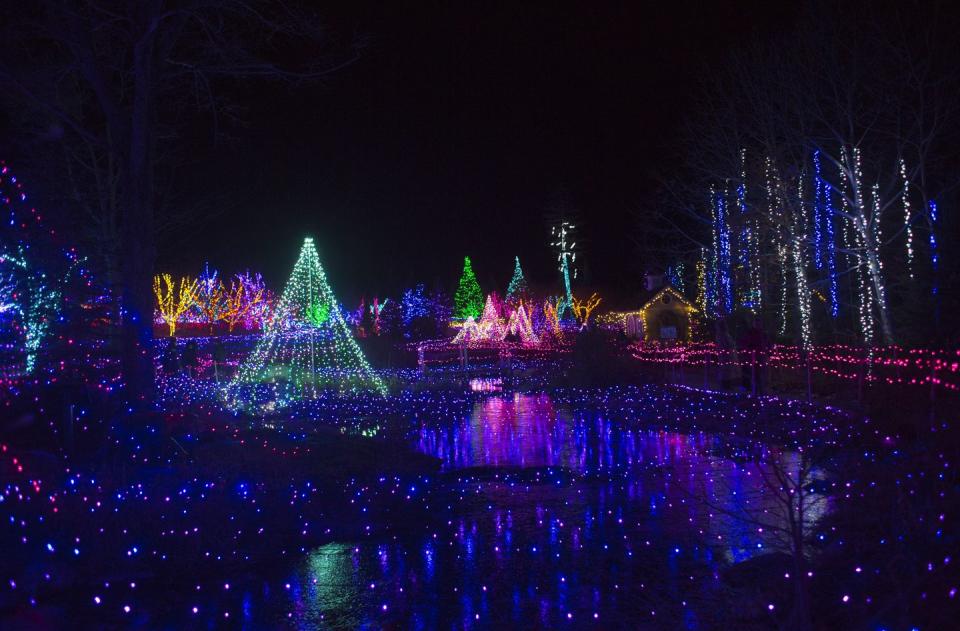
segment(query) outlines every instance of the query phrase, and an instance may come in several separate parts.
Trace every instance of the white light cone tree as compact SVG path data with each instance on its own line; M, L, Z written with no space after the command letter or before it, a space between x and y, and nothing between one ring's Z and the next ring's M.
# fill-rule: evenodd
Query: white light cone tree
M227 397L233 406L242 408L283 407L307 399L315 399L328 391L351 392L369 391L386 395L385 386L364 356L345 321L319 260L312 238L306 238L290 278L277 304L273 319L255 348L225 390Z

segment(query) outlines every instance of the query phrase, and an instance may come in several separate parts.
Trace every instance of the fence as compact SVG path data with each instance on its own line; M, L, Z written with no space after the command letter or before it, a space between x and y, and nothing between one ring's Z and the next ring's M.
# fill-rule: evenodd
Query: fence
M667 379L686 383L693 375L687 374L690 368L700 372L706 386L712 378L722 383L724 374L739 373L745 387L757 392L773 371L792 376L792 385L806 388L807 398L811 396L816 382L822 387L843 383L856 385L858 398L862 398L864 387L871 384L892 385L928 389L932 400L938 391L960 393L960 350L932 349L912 349L896 346L866 348L842 345L825 345L806 350L797 346L776 345L761 351L724 348L712 343L670 344L638 342L630 345L630 352L634 359L642 363L665 366Z

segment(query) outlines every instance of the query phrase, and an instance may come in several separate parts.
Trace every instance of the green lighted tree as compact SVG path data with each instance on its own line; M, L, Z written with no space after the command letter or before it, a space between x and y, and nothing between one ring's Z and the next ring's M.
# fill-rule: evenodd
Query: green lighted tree
M529 289L520 264L518 255L515 259L515 267L512 278L508 286L505 301L511 304L528 300Z
M454 299L455 306L454 317L458 319L465 319L471 316L478 319L484 309L484 296L472 268L471 260L467 255L464 259L464 267Z
M226 391L229 402L235 407L284 406L305 399L318 398L324 391L337 390L342 392L365 390L386 394L385 386L370 366L353 337L327 281L312 239L306 238L290 279L284 289L276 308L276 317L248 358L244 361Z

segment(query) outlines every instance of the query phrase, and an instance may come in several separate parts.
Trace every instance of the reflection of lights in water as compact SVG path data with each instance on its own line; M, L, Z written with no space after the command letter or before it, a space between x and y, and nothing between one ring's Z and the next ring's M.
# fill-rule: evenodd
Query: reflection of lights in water
M706 534L728 561L741 561L783 546L775 532L746 525L760 514L766 523L785 524L790 517L783 512L780 500L764 483L764 475L771 476L769 453L762 464L728 459L721 455L725 444L720 437L700 433L694 435L645 429L626 429L595 411L574 413L565 405L554 405L549 396L518 394L486 398L476 402L469 417L458 422L422 427L417 438L417 449L441 459L447 469L478 467L562 467L584 473L612 472L625 474L630 484L610 491L617 495L625 494L628 501L642 500L646 493L645 508L664 519L676 519L665 508L686 507L683 529L694 528L698 534ZM812 526L826 511L825 503L816 502L808 507L807 520ZM778 456L788 470L796 467L797 453L788 451ZM743 449L759 449L756 444Z
M619 391L601 401L594 390L547 395L455 396L430 393L388 401L404 429L413 426L411 440L421 451L441 457L446 472L431 475L399 474L318 486L304 480L292 487L267 485L252 470L228 487L201 480L157 501L162 534L151 539L146 526L126 531L110 530L116 511L127 520L146 503L150 488L137 484L121 495L96 493L109 535L142 552L132 560L143 565L156 558L182 559L192 553L227 559L276 545L277 567L253 566L236 572L214 564L185 589L126 588L118 581L83 596L100 608L86 622L99 622L109 608L118 613L126 602L152 626L188 626L179 615L206 626L227 615L254 627L516 628L598 620L605 627L711 627L717 598L726 588L719 577L725 565L776 549L773 534L734 516L743 509L776 522L775 495L764 488L763 471L779 457L788 472L798 467L798 451L780 451L734 434L664 431L665 427L755 427L767 438L774 401L748 403L769 408L765 418L721 397L673 394L650 388ZM229 534L207 536L195 516L213 501L231 518ZM375 416L386 430L393 426L371 407L339 407L329 402L323 409L342 423L345 414ZM56 505L63 515L65 501L89 511L85 494L59 495ZM3 510L40 510L46 503L22 503L10 492ZM43 548L41 558L59 560L67 542L53 536L54 550ZM35 534L25 538L24 549L47 541ZM819 421L804 413L801 428ZM809 519L819 519L826 507L821 504ZM333 537L342 542L311 548ZM168 623L157 611L172 611Z
M472 392L498 392L502 390L502 380L499 378L474 378L469 380L469 387Z
M340 543L331 543L311 551L307 556L302 577L302 597L296 603L297 617L316 620L322 617L327 618L327 612L335 612L340 616L362 612L369 603L364 596L365 571L361 569L354 546ZM348 625L359 624L360 620L349 615L344 619L340 619L339 623ZM381 572L386 572L389 566L385 564L381 566ZM365 568L368 572L374 568Z

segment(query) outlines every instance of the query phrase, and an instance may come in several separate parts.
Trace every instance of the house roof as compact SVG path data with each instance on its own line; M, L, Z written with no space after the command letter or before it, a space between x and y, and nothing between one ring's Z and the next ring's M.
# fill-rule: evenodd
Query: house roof
M655 302L660 299L663 294L668 293L676 299L681 302L694 312L698 311L695 306L676 290L672 286L668 285L662 288L653 295L638 311L644 311Z
M638 315L657 301L666 292L667 292L686 307L690 312L700 312L694 305L675 289L670 286L665 286L653 292L643 292L650 297L639 308L617 309L605 312L604 317L611 318L623 317L629 315Z

